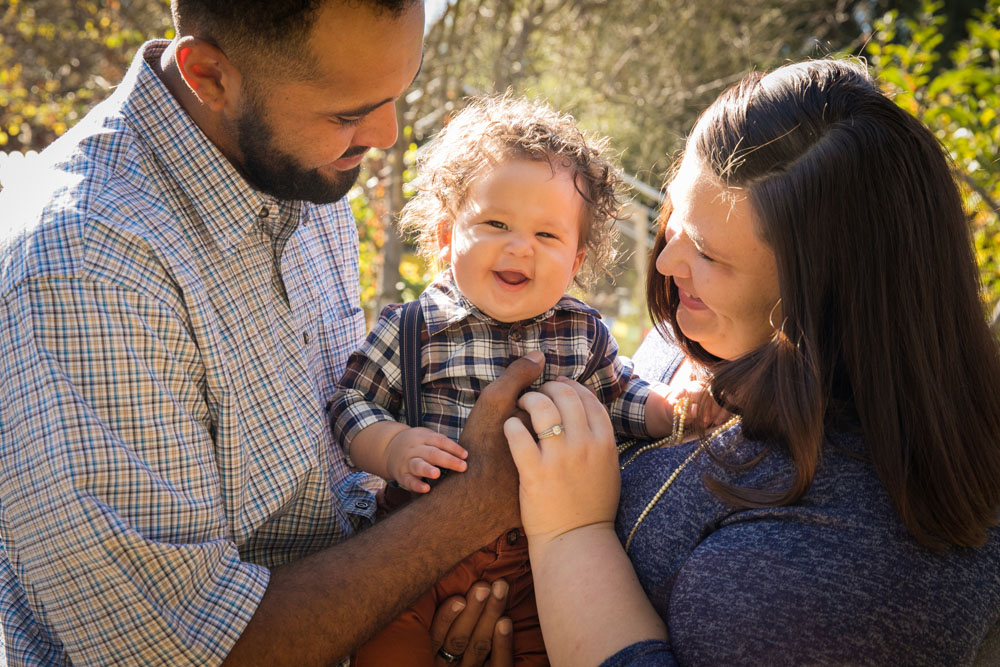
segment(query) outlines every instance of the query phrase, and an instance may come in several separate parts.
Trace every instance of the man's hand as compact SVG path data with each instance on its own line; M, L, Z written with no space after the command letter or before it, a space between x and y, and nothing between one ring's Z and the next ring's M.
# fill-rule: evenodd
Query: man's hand
M517 400L540 374L544 363L544 355L538 351L533 351L509 365L502 375L484 389L471 412L458 442L470 451L467 474L452 477L470 485L476 495L470 499L479 509L479 516L492 519L493 532L483 540L483 544L509 527L520 525L518 497L518 477L503 431L503 423L518 412Z
M332 663L346 656L393 619L462 558L519 522L516 473L501 426L514 413L517 399L542 372L543 354L535 352L514 362L498 379L486 387L473 409L460 441L470 451L466 473L448 476L439 486L344 542L271 570L267 591L228 659L229 664L303 665ZM509 653L509 635L501 631L510 626L500 622L494 638L505 658ZM487 604L485 628L503 612Z
M435 667L448 667L457 663L448 660L449 655L457 658L459 667L479 667L485 664L488 656L490 667L508 667L513 665L513 629L511 619L503 616L509 587L504 580L496 580L491 585L482 581L474 583L464 598L454 596L441 603L431 623L431 648L435 655Z

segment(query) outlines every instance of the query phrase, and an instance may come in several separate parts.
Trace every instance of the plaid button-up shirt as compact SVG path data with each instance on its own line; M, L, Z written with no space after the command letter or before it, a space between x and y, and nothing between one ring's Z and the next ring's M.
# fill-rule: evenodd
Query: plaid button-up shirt
M535 349L543 352L546 360L542 375L532 386L536 387L561 375L577 380L592 357L596 328L604 326L597 311L567 294L550 310L530 320L503 324L483 314L458 291L449 269L419 296L426 329L422 337L421 354L422 379L421 398L424 425L456 441L481 389L495 379L514 360ZM403 385L399 351L400 306L386 307L361 349L351 355L332 407L335 439L346 448L361 429L379 421L394 420L406 423L402 392ZM595 352L603 358L585 383L608 408L616 431L630 437L646 437L645 404L651 385L632 374L631 363L619 358L617 344L609 334L606 348Z
M146 44L115 93L44 153L27 178L10 180L0 196L0 220L19 229L0 244L0 612L7 664L212 664L222 661L252 615L268 583L269 568L335 543L372 518L374 477L351 472L333 441L325 411L349 353L361 341L365 326L359 304L356 226L346 202L324 206L276 201L251 188L184 112L147 63L160 58L165 42Z

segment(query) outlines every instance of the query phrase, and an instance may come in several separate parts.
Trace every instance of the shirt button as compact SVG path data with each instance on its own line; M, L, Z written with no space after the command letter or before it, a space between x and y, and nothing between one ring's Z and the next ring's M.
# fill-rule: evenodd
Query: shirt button
M269 208L266 206L262 206L258 214L260 218L267 218L269 215Z
M367 501L359 500L354 503L355 508L362 510L367 510L371 504Z
M523 338L522 332L520 328L511 329L510 338L513 342L521 342Z
M506 536L506 540L509 545L514 545L518 540L520 535L519 530L515 528L509 531Z
M310 336L308 331L304 332L303 333L303 340L304 344L308 345L310 340Z

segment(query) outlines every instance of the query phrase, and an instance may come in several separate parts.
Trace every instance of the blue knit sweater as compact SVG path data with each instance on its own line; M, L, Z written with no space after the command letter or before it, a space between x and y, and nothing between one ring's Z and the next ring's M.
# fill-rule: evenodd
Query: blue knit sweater
M919 546L908 534L872 466L865 459L865 444L856 436L831 433L811 490L794 506L754 510L736 510L717 499L701 482L703 472L750 487L780 486L790 473L790 458L775 450L748 471L736 473L719 468L704 454L684 469L637 530L629 554L644 590L669 628L669 642L644 642L628 647L606 661L604 665L970 665L987 631L1000 618L1000 529L992 530L986 547L935 553ZM624 469L617 529L623 542L651 498L696 445L692 443L643 453ZM653 333L633 359L642 378L668 380L680 361L679 350ZM762 451L762 444L742 440L737 426L714 443L720 450L729 446L740 459L748 462Z

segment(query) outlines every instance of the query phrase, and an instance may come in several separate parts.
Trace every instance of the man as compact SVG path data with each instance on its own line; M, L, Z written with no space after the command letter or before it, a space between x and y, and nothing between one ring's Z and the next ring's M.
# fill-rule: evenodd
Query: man
M394 103L417 75L422 51L423 5L419 0L173 0L177 38L144 45L116 93L40 156L37 172L0 194L0 214L21 230L0 249L0 539L0 610L8 664L217 664L334 663L386 623L460 558L517 521L516 482L499 426L516 396L541 370L533 361L520 360L484 396L462 439L477 443L468 469L367 531L375 510L372 479L348 469L323 414L347 355L364 334L358 294L356 229L344 196L356 178L364 151L396 141ZM448 660L471 638L475 646L509 642L509 626L497 623L505 589L497 584L481 619L483 584L471 592L457 621L462 602L440 612L436 635Z

